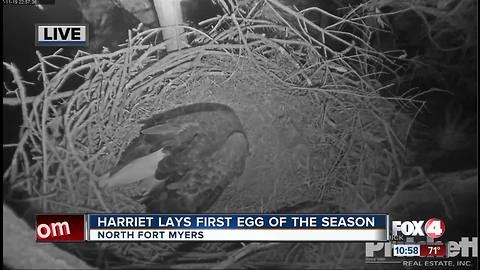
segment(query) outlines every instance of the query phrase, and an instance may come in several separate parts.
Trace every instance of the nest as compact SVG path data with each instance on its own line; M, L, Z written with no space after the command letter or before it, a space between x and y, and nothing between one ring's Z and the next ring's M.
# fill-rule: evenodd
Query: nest
M274 0L267 0L249 7L227 8L226 14L203 22L206 31L185 27L184 38L192 40L191 46L165 55L163 43L156 43L155 39L162 29L131 30L126 44L117 51L94 54L79 52L72 60L58 53L45 57L39 54L39 63L29 71L38 71L44 90L38 97L26 97L26 85L14 64L4 64L12 73L17 89L11 91L19 98L23 119L19 141L11 165L3 176L14 188L26 191L42 213L143 212L143 206L129 197L134 188L126 187L105 191L97 187L97 179L115 165L128 143L140 133L139 121L159 112L181 105L200 102L215 102L227 104L235 110L244 126L251 146L251 153L243 175L227 189L210 212L271 212L307 201L314 202L318 207L313 211L336 212L385 212L400 176L405 134L394 130L408 131L408 120L391 100L404 104L410 100L381 97L380 76L389 71L392 64L388 57L369 46L368 37L374 29L363 22L366 10L354 9L341 18L331 14L332 24L321 27L306 19L301 12L295 11ZM167 263L174 268L201 268L257 265L261 261L282 261L286 264L301 266L329 265L333 267L363 264L362 245L345 243L291 244L255 244L243 245L212 243L199 245L185 256L175 250L182 244L160 243L110 243L66 246L90 263L111 267L140 267L164 265L165 257L176 254L176 259ZM61 66L53 64L53 60L66 62ZM309 11L325 14L321 9ZM243 259L253 251L257 254Z

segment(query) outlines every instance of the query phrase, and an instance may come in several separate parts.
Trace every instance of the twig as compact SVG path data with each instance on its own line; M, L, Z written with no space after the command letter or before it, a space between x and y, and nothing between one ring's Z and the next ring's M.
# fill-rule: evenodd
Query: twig
M42 98L39 96L32 96L28 97L24 97L26 98L22 100L19 98L3 98L3 105L12 106L17 106L22 104L22 102L26 104L32 103L37 99ZM56 100L70 97L74 92L74 90L70 91L67 91L55 94L50 96L50 100L52 101Z
M238 261L244 257L254 252L268 248L279 244L277 243L251 243L238 250L233 252L229 255L227 259L216 265L211 268L214 269L224 269L230 266Z

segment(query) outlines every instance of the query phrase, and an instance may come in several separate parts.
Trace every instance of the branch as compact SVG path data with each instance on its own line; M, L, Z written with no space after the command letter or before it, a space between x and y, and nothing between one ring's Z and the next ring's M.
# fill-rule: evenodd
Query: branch
M5 98L4 96L3 101L3 105L12 106L17 106L22 104L22 102L18 97L14 98ZM49 98L51 100L56 100L69 97L70 96L74 93L73 89L72 91L68 91L59 93L54 95ZM26 104L31 103L32 103L38 98L42 98L39 96L32 96L30 97L25 97L24 101Z

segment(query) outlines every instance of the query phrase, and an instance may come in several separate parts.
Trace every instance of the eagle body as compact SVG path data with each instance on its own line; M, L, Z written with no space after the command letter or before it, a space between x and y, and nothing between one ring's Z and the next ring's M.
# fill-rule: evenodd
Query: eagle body
M148 188L140 200L145 205L148 212L157 213L195 213L207 210L218 198L226 187L243 172L249 144L241 123L234 111L226 105L214 103L199 103L179 107L156 115L142 121L143 126L139 136L132 141L123 153L116 167L100 179L99 186L104 187L109 187L133 183L144 179L148 179Z

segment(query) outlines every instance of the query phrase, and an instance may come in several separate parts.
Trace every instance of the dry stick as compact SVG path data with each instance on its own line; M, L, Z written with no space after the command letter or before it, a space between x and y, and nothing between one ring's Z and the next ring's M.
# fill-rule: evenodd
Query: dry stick
M117 65L121 67L124 63L124 57L119 57L115 62L116 66L110 66L108 70L104 72L97 73L93 79L94 80L98 80L99 84L98 88L98 99L100 103L97 108L98 111L108 111L108 108L111 101L110 97L113 90L110 84L111 81L114 81L117 69L118 71ZM94 89L91 85L88 89ZM102 83L107 80L107 83Z
M72 61L72 59L68 57L62 55L58 55L62 52L63 52L63 48L60 48L51 55L47 56L44 56L43 59L58 58L70 61ZM40 68L40 63L38 63L33 66L27 69L28 72L32 72L36 69Z
M386 203L381 207L380 211L385 211L387 212L392 209L389 209L390 206L396 199L405 188L410 184L417 180L422 178L422 175L418 175L413 177L403 182L399 185L398 185L396 190L394 193Z
M114 123L116 122L114 121L115 115L111 115L116 111L114 109L118 108L122 100L128 89L124 86L129 78L129 66L131 63L131 48L130 50L126 50L126 51L123 57L125 62L124 63L120 71L120 77L118 81L118 84L113 87L113 91L117 91L116 92L114 96L116 97L113 99L112 109L109 114L108 119Z
M58 161L63 169L64 171L65 177L67 181L68 188L74 201L76 200L76 196L74 192L72 179L71 178L69 173L70 171L68 168L64 159L63 160L57 151L56 152L55 145L52 145L51 142L47 142L49 145L49 147L54 155L57 157Z
M76 124L72 129L72 133L76 134L82 132L80 131L84 131L84 127L92 121L92 117L85 119L88 115L92 109L88 108L89 109L85 109L84 111L79 117L75 124ZM93 104L97 102L92 102L88 107L94 106Z
M307 82L307 86L312 86L312 82L311 80L302 68L299 63L294 60L292 56L288 53L286 49L279 44L276 43L260 35L254 34L248 34L248 32L245 36L250 38L254 38L262 40L264 43L275 49L288 59L288 61L294 65L297 70L296 74L300 73L300 74Z
M278 12L272 5L268 0L267 3L270 7L275 13L278 18L286 25L287 25L290 30L298 37L302 39L305 43L309 44L311 43L307 40L306 40L304 36L292 26L290 24L285 18L278 13ZM321 45L326 49L333 54L335 54L335 51L331 50L329 47L315 39L313 39L313 40ZM289 14L294 16L297 17L297 13L289 8L285 6L284 7L288 12ZM322 33L326 31L320 28Z
M185 264L178 264L166 266L162 266L165 267L167 269L213 269L212 267L216 266L215 265L214 263L187 263ZM153 267L159 267L154 265L153 265Z
M425 15L422 11L423 11L428 14L430 12L425 12L425 9L416 7L412 9L422 20L424 23L427 29L427 36L430 42L435 46L437 50L444 52L449 52L458 50L463 48L466 45L462 44L455 47L445 48L444 48L438 43L432 35L432 31L430 23L429 23L427 18Z
M20 100L21 105L23 122L28 124L31 127L33 127L31 120L28 116L28 110L26 100L26 89L23 83L21 82L23 81L19 71L13 63L9 64L8 64L4 62L4 66L11 72L15 82L17 84L18 88L18 92Z
M381 113L382 112L377 112L377 110L373 106L368 103L367 103L369 108L371 109L371 113L378 119L383 126L392 151L392 157L397 169L397 177L401 177L402 175L401 164L398 158L399 155L397 151L395 142L393 137L392 136L394 133L389 123L388 123L382 118ZM403 144L401 142L397 141L398 145L399 143L403 148Z
M224 269L228 267L241 259L251 253L257 251L270 247L280 244L278 243L252 243L250 244L245 246L237 251L231 252L231 254L227 259L216 265L211 269Z
M21 98L3 98L3 105L12 106L16 106L21 105L23 101L25 104L32 103L33 103L36 98L38 98L38 96L31 96L29 97L25 97L25 98L22 102ZM56 94L49 97L51 101L69 97L70 96L74 93L74 90L70 91L67 91Z
M225 251L221 251L213 253L208 253L191 251L189 252L177 252L175 253L181 256L180 258L175 261L178 262L188 262L193 260L199 262L197 261L208 260L212 260L217 259L215 260L223 259L229 254Z
M79 212L96 213L97 213L102 210L94 209L90 208L81 206L73 206L70 204L69 204L55 200L51 200L50 203L53 204L60 205L60 206L72 209L73 207L73 210L78 210Z
M358 197L364 205L369 209L364 212L369 212L375 210L373 209L372 209L371 205L366 201L364 197L363 198L358 187L351 183L341 179L337 179L337 181L338 181L349 186L351 186L350 187Z
M53 86L50 87L54 90L52 90L50 94L50 95L57 94L57 93L63 86L72 75L79 75L80 72L86 69L88 69L87 75L92 69L92 63L87 63L89 64L84 64L77 67L71 67L70 72L59 77L57 72L57 74L50 80L50 82ZM73 90L76 91L78 90Z
M49 86L49 81L46 74L46 68L41 54L39 51L35 51L40 62L41 72L44 89L43 90L43 103L42 107L41 128L42 133L40 137L42 141L43 171L43 179L42 188L43 194L47 194L48 174L48 166L47 143L47 139L48 141L46 130L46 125L47 111L49 106L49 98L48 93L50 89ZM42 208L44 212L47 212L47 201L42 199Z
M247 41L246 37L245 37L241 28L236 18L234 13L232 13L230 17L231 19L234 23L241 41L243 42L245 48L249 54L249 55L253 56L253 54ZM255 59L255 57L252 57L252 58L254 65L260 68L260 70L262 70L259 66Z
M291 262L294 262L292 258L292 260L290 260L291 257L294 257L295 252L301 245L301 243L295 243L295 245L290 249L285 257L284 261L282 262L285 263L289 263L289 259Z
M25 104L26 104L26 100L29 101L28 99L25 98L24 89L21 80L17 80L17 84L20 89L20 103L24 112L26 112L27 110ZM45 126L46 128L45 122L46 118L45 115L45 111L48 107L45 103L48 102L48 97L44 100L44 108L43 113L42 122L41 126L43 127L43 139L45 139ZM8 67L6 68L12 67L10 69L14 75L14 77L16 80L19 75L18 71L15 70L13 66L8 66L8 64L4 64ZM31 101L36 101L34 107L32 111L36 114L36 108L40 102L38 102L39 96L31 99ZM25 116L29 113L24 113L24 123L30 123L30 118ZM21 141L20 146L26 141L28 135L22 137ZM18 147L15 156L18 156L18 152L22 148ZM25 161L28 165L28 159L25 155ZM66 96L71 93L69 93L62 94ZM48 171L44 167L44 173ZM35 139L32 138L32 142L35 142ZM43 149L46 150L45 144ZM47 74L44 71L43 75ZM33 128L32 124L29 125ZM37 120L40 117L36 117ZM44 94L47 95L46 91ZM44 158L45 163L46 158ZM44 177L45 180L45 174ZM44 154L45 156L45 151Z
M50 81L53 84L52 89L59 89L64 82L65 82L67 77L73 73L77 73L82 70L86 68L91 68L91 62L97 59L105 60L114 58L123 54L128 48L126 49L121 49L115 52L106 54L102 54L81 56L75 59L63 67ZM138 49L145 49L150 46L142 45Z
M387 150L389 149L384 149L384 154L386 155L389 167L388 174L387 178L385 182L384 192L388 192L391 183L394 176L392 172L394 170L393 166L394 167L392 163L396 163L392 160L392 154Z
M212 34L216 34L215 38L214 36L214 41L219 43L222 42L220 41L225 42L220 44L225 45L227 44L233 40L235 40L236 35L237 37L238 32L236 28L231 28L229 29L228 29L219 33L215 33L212 31L208 32ZM231 16L226 17L226 18L231 19Z
M22 106L22 112L24 123L28 124L29 129L28 133L23 136L28 136L31 138L31 142L38 148L36 144L35 138L31 137L34 135L31 133L35 131L35 126L30 119L31 115L36 116L35 119L39 120L38 119L37 107L39 106L41 95L30 98L31 97L26 97L25 93L25 89L21 81L21 77L18 81L16 75L20 76L17 68L16 73L12 72L13 76L14 74L15 81L19 87L20 99L20 103ZM75 91L70 91L68 92L60 93L53 96L54 99L59 99L71 95ZM26 106L27 101L32 103L32 110L28 113ZM83 66L76 69L80 70L84 68ZM60 86L63 82L61 81L58 86ZM37 123L37 127L41 124ZM4 65L8 65L5 62ZM14 153L14 158L16 156Z
M165 48L166 44L172 40L166 40L158 44L151 46L148 47L144 52L136 61L137 63L141 65L147 58L151 56L151 54L156 53L160 50L166 49ZM213 42L214 42L213 38L212 38L207 34L197 29L191 27L185 26L179 26L177 27L188 29L192 31L192 32L186 32L179 36L181 37L186 36L186 35L194 33L198 33L204 36L209 40ZM184 48L178 51L172 52L171 52L161 59L158 60L161 61L165 60L165 58L170 57L173 55L182 55L181 52L185 52ZM141 43L145 42L143 40L139 42ZM133 44L131 47L135 48L134 47Z
M407 129L406 134L405 134L407 138L410 137L410 133L412 128L413 128L414 123L417 121L417 116L418 118L423 109L426 105L426 102L422 102L422 105L417 110L413 116L412 119L408 125ZM405 147L407 148L407 144Z
M86 172L89 174L89 183L93 190L102 207L108 212L111 212L105 203L99 190L96 185L92 180L93 179L97 177L97 176L92 173L77 154L74 146L72 140L68 140L68 144L72 150L72 153L74 157L80 165L84 170ZM67 132L66 130L66 134L67 136Z
M340 243L341 247L342 245L340 256L338 256L336 260L334 269L338 269L341 268L340 265L341 263L344 259L347 247L348 247L346 243Z
M326 27L325 28L327 31L329 28L333 28L341 24L347 23L361 27L365 27L365 25L361 23L353 22L355 21L347 19L344 17L339 17L324 10L320 8L316 7L310 7L299 11L299 13L303 15L308 12L313 11L319 12L322 15L320 16L325 15L328 17L335 19L337 22Z
M417 167L417 169L424 178L425 180L430 186L437 195L439 198L445 210L447 217L451 219L453 216L443 195L442 196L442 192L439 191L437 186L431 181L429 177L426 176L422 168L421 167Z
M67 120L67 124L65 127L72 131L73 134L76 134L79 130L81 125L86 121L85 119L92 109L96 104L96 102L90 102L89 104L78 110L76 112L69 116L69 120Z
M171 73L173 75L170 77L176 77L176 74L181 72L177 70L185 71L181 69L185 67L191 67L191 63L190 60L195 59L197 52L193 52L196 54L187 53L188 59L179 61L175 61L174 63L167 62L169 63L161 62L157 63L149 69L144 72L144 74L139 75L129 81L125 87L129 89L135 87L139 89L131 94L138 95L138 91L143 91L143 87L156 86L161 81L166 80ZM170 70L159 74L155 78L150 80L143 84L139 83L145 82L147 77L155 75L159 71L159 67L166 68ZM225 53L217 51L208 52L208 55L225 55Z
M296 17L300 17L300 19L309 25L309 26L323 34L324 34L341 43L348 46L352 44L343 39L320 27L306 18L302 15L294 11L276 0L267 0L267 3L271 6L272 4L291 15ZM376 51L370 47L367 43L354 35L351 36L356 40L357 40L366 46L367 46L368 50L362 48L358 46L355 47L359 49L359 50L366 51L372 53L381 55L381 53L376 53ZM275 10L272 5L272 8L275 12ZM341 32L344 33L346 32Z
M125 86L125 88L130 89L134 85L138 83L142 82L149 76L151 76L157 73L162 73L166 70L170 69L183 62L187 62L194 58L198 50L199 49L191 50L182 50L178 52L172 53L161 59L151 66L147 68L139 74L130 80ZM172 61L169 60L172 59Z
M18 169L14 172L11 171L12 168L17 168L18 164L17 163L17 158L20 154L20 152L24 152L23 147L29 137L28 135L24 135L20 137L20 141L17 144L17 148L16 148L12 158L12 162L3 175L4 180L9 174L11 175L15 175L18 173ZM30 167L27 159L25 166L25 170L27 175L30 175Z
M76 152L76 149L73 143L74 143L69 129L70 123L65 118L64 122L65 130L65 140L67 145L70 149L72 154L75 159L80 165L84 171L88 173L90 177L89 183L93 190L102 207L108 212L110 212L103 199L100 192L96 186L95 183L93 183L92 179L97 177L88 169L88 168L83 162ZM74 103L75 97L77 97L82 94L80 93L75 93L75 95L71 100L71 101L68 105L66 111L66 115L68 115Z

